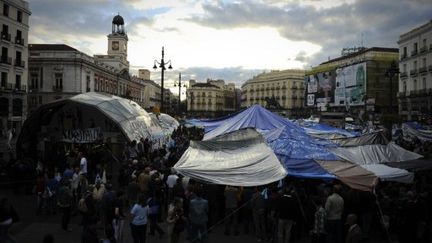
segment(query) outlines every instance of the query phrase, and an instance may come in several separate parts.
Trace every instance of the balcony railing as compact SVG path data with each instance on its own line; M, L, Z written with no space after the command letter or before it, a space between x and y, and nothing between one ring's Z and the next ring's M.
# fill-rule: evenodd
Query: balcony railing
M15 89L19 91L26 91L26 85L15 85Z
M62 91L63 90L62 86L60 86L54 85L53 87L52 85L52 90L56 92Z
M285 90L286 88L286 86L282 86L282 90Z
M10 41L11 39L11 34L3 32L1 32L1 39L3 40Z
M404 98L406 96L405 93L406 92L398 92L397 95L397 97L402 98Z
M401 72L400 74L400 78L406 78L408 76L407 72Z
M401 55L401 60L403 60L407 58L407 54L405 53Z
M24 39L22 38L17 38L16 36L15 41L15 43L19 45L22 45L23 47L24 43Z
M420 48L420 53L423 53L427 51L427 47L425 46L424 46Z
M295 89L295 90L299 88L295 85L294 84L291 88L291 89Z
M297 95L293 94L291 98L293 99L297 99Z
M410 71L410 76L417 76L417 70L415 69L411 70Z
M12 58L10 57L5 56L1 56L0 61L0 63L7 64L9 64L9 66L12 62Z
M424 67L419 68L419 73L423 73L427 72L427 67L426 66Z
M411 56L415 56L419 53L418 52L416 49L411 52Z
M16 58L14 65L18 67L25 67L25 62L20 60L17 60Z

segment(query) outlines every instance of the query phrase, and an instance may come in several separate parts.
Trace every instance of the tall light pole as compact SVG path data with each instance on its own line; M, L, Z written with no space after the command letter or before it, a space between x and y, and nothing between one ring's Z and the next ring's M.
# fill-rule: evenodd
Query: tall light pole
M393 114L393 85L392 80L395 75L399 74L399 69L396 65L395 61L394 60L391 64L389 69L387 69L385 73L385 77L388 77L390 80L390 110L390 114Z
M164 72L166 69L166 65L170 65L168 67L168 69L172 69L171 62L171 60L169 60L166 62L165 63L164 56L164 47L162 47L162 54L161 61L154 60L154 64L153 69L161 68L161 103L160 112L162 113L164 110Z
M175 87L178 85L179 89L178 105L178 113L180 116L180 112L181 98L181 87L182 89L181 80L181 73L179 73L179 78L178 83L179 84L174 84L174 88ZM186 87L186 85L183 85L183 87Z

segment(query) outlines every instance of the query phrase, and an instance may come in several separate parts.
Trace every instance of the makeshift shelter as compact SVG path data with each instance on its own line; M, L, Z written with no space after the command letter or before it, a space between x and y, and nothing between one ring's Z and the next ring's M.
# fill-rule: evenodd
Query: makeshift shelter
M402 130L404 139L411 140L415 139L419 139L421 141L432 141L432 130L428 130L422 127L420 123L414 122L407 122L402 124Z
M382 132L378 131L380 132L375 132L362 135L357 137L347 138L332 139L331 141L337 144L341 147L353 147L365 145L375 145L373 144L387 145L389 142Z
M268 184L282 179L287 175L286 171L270 148L266 145L262 136L252 129L247 131L237 131L225 135L214 140L200 141L191 141L190 145L178 162L174 165L174 169L183 175L200 181L204 181L209 183L238 186L256 186Z
M307 134L308 134L315 137L327 139L347 138L351 138L360 135L356 132L351 132L325 124L310 124L309 126L305 126L304 128Z
M138 141L142 137L151 139L152 140L161 136L162 130L158 123L154 121L148 113L135 102L119 97L101 93L89 92L53 102L41 106L29 116L23 125L22 131L18 139L17 150L31 153L31 149L34 154L39 142L46 141L53 143L59 142L74 143L92 143L97 142L118 143L122 143L134 140Z
M156 119L161 128L162 128L165 135L170 135L180 124L175 118L167 114L163 113L162 113L158 116L154 115Z
M332 148L329 150L342 159L353 162L374 173L383 181L396 181L406 183L411 183L414 177L413 173L407 171L407 170L391 167L383 164L389 162L397 162L415 160L424 157L420 155L406 150L393 143L389 143L388 145L368 145L345 148Z
M203 140L208 140L227 133L245 128L254 128L260 132L266 132L282 127L289 130L289 132L295 134L303 135L305 134L302 128L291 122L273 113L258 105L253 105L247 109L226 118L218 120L210 121L206 121L203 125L205 129L210 131L205 134ZM210 127L211 129L206 129L206 127Z

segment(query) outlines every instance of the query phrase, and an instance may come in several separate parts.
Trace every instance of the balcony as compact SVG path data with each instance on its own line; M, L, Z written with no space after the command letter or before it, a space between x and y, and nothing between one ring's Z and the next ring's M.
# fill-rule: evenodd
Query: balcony
M286 100L286 96L282 96L282 100Z
M5 64L6 64L10 65L12 62L12 58L10 57L5 56L1 56L0 61L0 63Z
M428 69L430 73L431 71L432 73L432 65L429 65Z
M398 92L397 95L397 97L401 98L405 98L406 94L405 96L405 92Z
M26 89L26 85L15 85L15 90L20 91L24 91L25 93Z
M293 94L291 98L293 99L297 99L297 95Z
M411 70L410 71L410 76L413 77L417 76L417 70L415 69Z
M276 89L273 87L271 87L270 90L272 90L272 91Z
M15 44L17 44L23 46L24 46L24 39L22 38L17 38L16 36L15 40Z
M411 56L415 56L419 53L418 52L416 49L411 52Z
M16 59L14 64L16 67L20 67L24 68L25 66L25 62L20 60Z
M400 74L400 78L407 78L408 76L407 72L401 72Z
M286 90L287 89L286 86L282 86L282 90Z
M299 88L295 85L294 85L290 88L294 90L298 89Z
M60 86L54 85L53 87L52 85L52 90L55 92L61 92L63 90L62 86Z
M423 53L427 51L427 47L425 46L424 46L420 48L420 53Z
M419 73L426 73L427 71L427 67L425 66L420 68L419 69Z
M403 60L407 58L407 54L405 53L401 55L400 60Z
M10 43L11 38L11 34L3 32L1 32L1 40L9 41Z

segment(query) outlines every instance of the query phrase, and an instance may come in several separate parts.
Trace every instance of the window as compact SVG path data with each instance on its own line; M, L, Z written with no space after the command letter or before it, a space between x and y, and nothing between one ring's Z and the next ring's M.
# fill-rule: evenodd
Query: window
M405 62L403 65L403 72L405 72L406 74L407 70L407 66Z
M407 47L404 47L403 50L403 56L406 57L407 55Z
M7 73L5 72L1 72L1 87L6 87L7 83Z
M17 11L17 21L21 23L22 21L22 12L18 10Z
M426 58L423 58L422 63L422 67L426 68Z
M16 33L16 37L15 41L17 44L21 44L21 45L25 44L22 42L24 42L22 38L22 32L19 30L18 29Z
M413 84L413 89L414 91L417 90L417 81L418 80L414 79Z
M42 96L39 96L39 104L42 104Z
M22 55L20 51L16 51L16 55L15 62L16 66L24 66L22 62Z
M38 89L38 81L39 77L38 73L31 73L30 76L31 77L30 80L31 81L30 85L30 89Z
M0 116L8 116L9 110L9 102L8 98L2 97L0 97Z
M426 78L424 77L422 81L423 83L423 89L426 90L427 89L426 82Z
M22 99L16 98L17 99L13 99L12 106L13 106L12 115L15 116L22 116L23 104L23 103Z
M2 27L2 38L9 33L9 30L8 25L3 24Z
M414 61L413 65L413 69L416 70L417 70L417 61Z
M423 47L426 47L426 39L423 39Z
M406 93L407 89L407 84L405 80L403 83L403 93Z
M21 87L21 76L20 75L16 75L15 89L20 89Z
M55 73L55 89L62 89L63 75L62 73Z
M416 52L418 49L418 43L414 43L413 47L413 51Z
M5 16L9 16L9 5L5 4L3 6L3 15Z
M88 74L86 77L86 92L90 92L90 88L91 90L90 85L90 77Z

